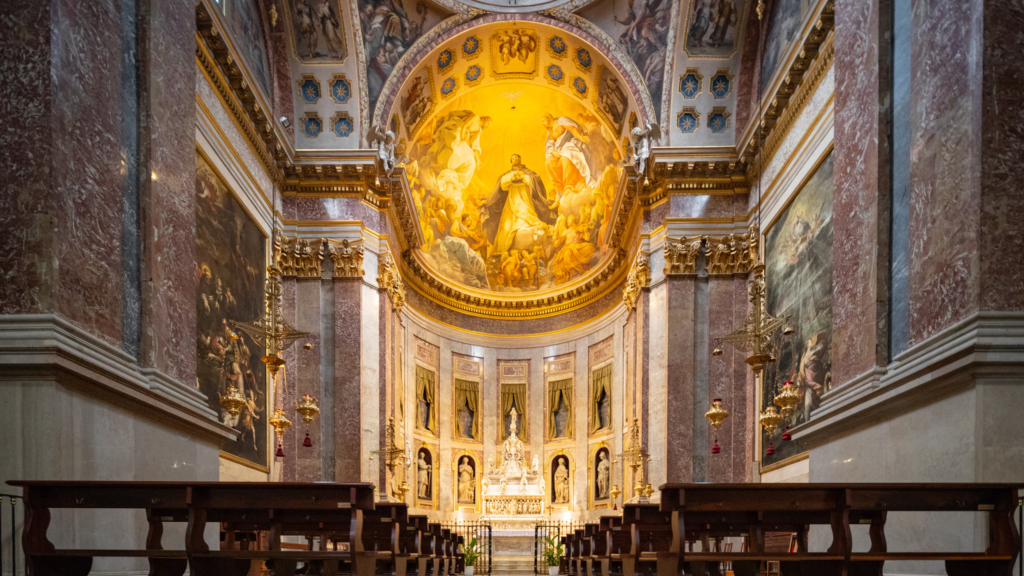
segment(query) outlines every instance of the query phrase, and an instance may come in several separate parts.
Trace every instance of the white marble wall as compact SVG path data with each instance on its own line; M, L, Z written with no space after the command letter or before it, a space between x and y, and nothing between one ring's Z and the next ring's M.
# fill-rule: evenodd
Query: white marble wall
M466 441L454 440L452 353L483 359L483 385L481 390L484 463L492 455L500 458L498 368L498 360L530 360L528 439L525 446L530 458L540 455L542 466L546 465L544 456L559 448L570 450L574 465L572 512L563 519L597 517L601 512L588 510L588 462L590 447L588 421L589 407L589 347L611 337L614 354L612 404L613 454L621 453L622 441L625 361L622 357L625 309L620 306L580 327L549 335L505 337L485 336L459 332L438 324L408 308L406 314L404 380L405 414L414 414L415 338L439 347L439 381L438 416L440 429L439 484L439 512L429 514L433 517L450 518L454 509L452 459L453 449L467 446ZM574 437L569 445L563 440L545 443L545 359L575 352L574 385ZM622 471L619 465L613 473L613 482L622 486ZM414 424L407 417L405 433L412 437ZM462 513L464 520L474 515Z

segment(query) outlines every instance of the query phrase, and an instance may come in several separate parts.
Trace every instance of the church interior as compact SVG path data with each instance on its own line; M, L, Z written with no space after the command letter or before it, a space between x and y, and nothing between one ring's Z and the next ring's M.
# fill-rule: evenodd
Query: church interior
M1017 0L12 0L0 3L3 174L0 219L0 576L113 575L587 576L1020 575L1024 499L1024 4Z

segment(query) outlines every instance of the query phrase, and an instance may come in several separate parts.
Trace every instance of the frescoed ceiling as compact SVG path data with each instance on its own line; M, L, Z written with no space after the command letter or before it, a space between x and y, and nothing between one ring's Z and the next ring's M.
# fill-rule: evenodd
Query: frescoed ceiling
M447 40L423 58L391 100L389 127L398 137L424 243L416 257L427 272L473 295L535 298L569 290L596 274L612 257L615 248L608 244L610 215L620 183L630 121L637 123L638 106L630 86L608 59L588 43L561 28L533 22L499 22L470 29Z

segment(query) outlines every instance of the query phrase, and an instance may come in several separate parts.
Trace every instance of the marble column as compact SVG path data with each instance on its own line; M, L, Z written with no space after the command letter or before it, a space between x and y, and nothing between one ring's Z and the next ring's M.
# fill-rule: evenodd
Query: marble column
M834 204L832 360L833 389L886 363L888 356L889 215L890 196L889 151L888 146L891 66L887 43L878 40L888 34L890 0L836 0L835 33L835 149Z
M664 313L668 316L667 324L670 328L666 334L668 366L667 399L667 444L666 449L667 479L673 482L689 482L694 480L693 471L694 449L693 429L694 383L694 342L695 308L694 304L696 275L672 275L666 277L666 305Z
M337 440L335 446L335 481L342 482L362 481L362 438L361 381L362 351L361 347L363 286L361 278L335 278L333 282L334 290L334 369L335 373L334 388L334 435ZM378 446L372 446L369 450L377 450Z

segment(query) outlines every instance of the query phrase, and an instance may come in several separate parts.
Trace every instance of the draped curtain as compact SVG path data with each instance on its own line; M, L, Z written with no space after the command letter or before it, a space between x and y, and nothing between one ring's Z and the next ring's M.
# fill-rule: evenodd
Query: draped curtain
M549 403L547 417L548 439L553 439L557 437L557 430L555 416L559 403L559 399L562 399L567 409L567 417L565 433L565 438L573 438L573 419L572 388L573 380L569 379L548 382Z
M504 422L504 417L508 415L514 403L517 412L518 420L517 426L519 432L518 437L524 442L528 441L528 429L526 415L527 408L526 399L526 383L503 383L501 386L501 396L500 401L501 405L502 421L500 426L502 439L503 440L507 437Z
M437 423L437 408L434 395L435 389L435 376L434 372L416 364L416 394L417 400L415 404L416 416L416 427L423 427L423 415L421 412L420 400L423 399L429 404L428 422L426 428L430 431L436 434L438 432Z
M473 412L473 419L471 432L463 429L463 423L460 418L456 418L456 423L458 428L459 436L467 438L481 439L480 428L480 424L481 416L479 408L479 386L477 382L465 380L455 379L455 400L456 414L464 406L468 406L468 409Z
M612 365L609 364L593 372L593 384L591 408L591 418L590 433L600 430L600 401L603 392L610 405L611 395ZM609 418L611 414L611 410L609 408Z

